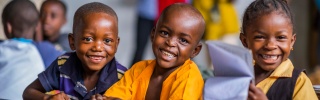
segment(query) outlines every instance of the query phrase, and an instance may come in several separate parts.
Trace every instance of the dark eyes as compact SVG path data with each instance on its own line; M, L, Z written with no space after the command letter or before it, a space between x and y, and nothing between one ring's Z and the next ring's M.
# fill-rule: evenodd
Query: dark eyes
M261 40L262 39L266 39L267 37L260 35L256 35L258 36L254 36L254 39ZM278 40L288 39L286 38L288 37L283 35L281 36L276 36L275 38Z
M56 14L54 13L52 13L51 16L52 19L56 18Z
M164 31L160 31L160 36L168 36L168 32Z
M265 37L261 35L257 35L259 36L254 36L254 39L264 39Z
M287 39L287 37L285 36L278 36L277 39Z
M181 43L185 44L189 43L188 42L186 39L182 38L180 40Z
M93 41L93 38L91 37L84 37L82 40L86 41L84 42L89 42Z
M111 43L113 41L110 39L105 39L104 42L107 43Z
M95 40L91 37L84 37L82 40L86 43L90 43L94 41ZM106 44L108 44L112 43L112 39L105 39L102 41Z
M183 38L179 38L178 40L180 44L181 44L185 45L189 43L187 39ZM169 37L169 33L166 31L160 31L160 33L159 33L161 37L166 37L164 38Z

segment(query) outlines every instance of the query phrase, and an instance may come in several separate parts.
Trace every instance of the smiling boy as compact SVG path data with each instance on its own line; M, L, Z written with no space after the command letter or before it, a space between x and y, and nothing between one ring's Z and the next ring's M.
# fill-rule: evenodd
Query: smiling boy
M155 60L149 60L141 61L132 66L132 68L126 72L123 78L108 89L104 95L108 98L116 98L128 100L128 99L137 100L167 100L172 99L176 100L181 99L190 99L194 100L198 99L202 99L203 79L197 65L190 59L196 56L200 51L203 45L199 42L204 32L205 23L201 13L189 4L176 3L166 8L161 15L155 27L151 33L152 46L154 54L156 58Z
M61 56L56 60L43 72L39 74L37 79L26 88L23 95L24 99L70 99L89 99L92 95L101 93L100 94L104 93L107 89L121 78L124 71L127 69L124 67L115 60L115 55L119 43L118 30L118 19L116 14L113 9L108 6L101 3L93 2L94 3L89 3L82 6L77 10L74 17L73 30L73 34L69 34L69 40L70 48L76 52L67 53ZM49 92L49 95L44 93Z

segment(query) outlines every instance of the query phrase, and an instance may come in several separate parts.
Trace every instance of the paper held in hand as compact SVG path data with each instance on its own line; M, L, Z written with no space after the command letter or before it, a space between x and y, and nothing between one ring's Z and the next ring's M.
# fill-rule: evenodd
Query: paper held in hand
M252 61L252 56L249 50L245 48L238 46L230 45L222 42L216 41L207 41L206 43L208 46L209 51L211 60L214 67L214 77L207 79L205 83L204 92L204 99L207 100L246 100L247 98L249 86L251 80L254 81L253 65Z

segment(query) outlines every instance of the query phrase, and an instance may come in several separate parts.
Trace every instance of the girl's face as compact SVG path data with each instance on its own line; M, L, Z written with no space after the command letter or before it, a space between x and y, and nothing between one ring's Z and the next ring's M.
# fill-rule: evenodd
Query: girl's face
M271 71L277 68L281 63L287 59L289 55L294 43L296 39L296 35L294 34L293 33L293 29L292 24L288 18L284 15L276 12L272 12L272 13L264 15L258 18L248 26L245 30L246 33L242 33L240 36L243 45L247 48L252 50L253 58L255 60L256 66L260 66L263 70L270 71Z

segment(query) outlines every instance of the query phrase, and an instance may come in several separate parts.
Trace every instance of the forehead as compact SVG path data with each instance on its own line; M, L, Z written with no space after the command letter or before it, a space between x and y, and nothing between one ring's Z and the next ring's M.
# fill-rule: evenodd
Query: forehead
M118 24L116 19L115 17L105 13L99 12L95 13L90 13L84 14L84 17L83 15L82 19L84 23L84 24L89 25L87 24L101 23L105 25L106 24L112 24L112 26L117 26L117 24Z
M62 5L60 3L51 1L47 1L49 2L45 2L42 7L44 7L41 9L45 10L43 9L50 9L55 10L64 11Z
M285 31L289 33L292 33L293 29L292 22L291 24L290 19L285 16L285 15L274 12L269 14L263 15L257 18L253 21L251 23L247 29L249 30L247 32L257 31L257 30L261 31L272 32L281 31Z
M198 37L201 35L201 31L204 26L202 26L201 21L199 17L194 15L188 11L181 9L180 10L176 9L177 10L170 10L166 12L159 21L158 25L157 25L158 27L165 26L169 27L176 31L178 31L182 33L186 33L196 37Z

